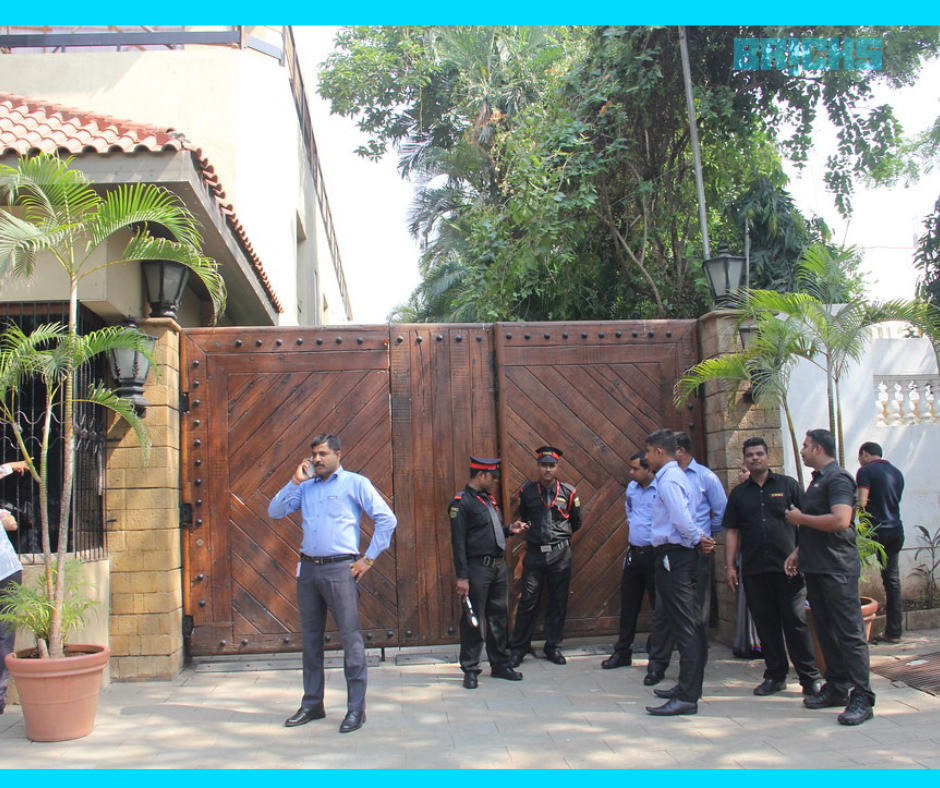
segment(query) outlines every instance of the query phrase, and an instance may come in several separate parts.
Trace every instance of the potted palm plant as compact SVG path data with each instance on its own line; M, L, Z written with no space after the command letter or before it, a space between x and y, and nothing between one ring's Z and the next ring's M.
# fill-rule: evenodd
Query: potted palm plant
M194 217L165 189L149 184L128 185L100 194L83 173L55 155L42 154L19 160L16 167L0 166L0 261L0 280L33 277L40 256L50 257L60 265L69 279L69 316L67 325L48 324L27 335L12 325L0 337L0 419L8 423L39 490L43 572L38 589L17 589L2 607L4 618L29 629L36 637L36 648L9 655L6 661L21 696L28 738L35 740L65 740L86 735L92 729L100 677L110 652L103 646L66 646L67 632L88 607L68 568L68 539L74 482L75 410L82 401L105 408L133 427L146 451L147 440L143 425L133 406L100 382L85 391L75 391L76 371L93 358L114 349L130 348L149 356L151 344L137 329L116 325L82 335L78 334L78 298L80 281L103 266L148 260L169 260L184 265L199 277L211 297L216 317L224 311L225 289L216 262L200 253L201 239ZM23 381L36 377L45 385L46 397L39 456L33 459L27 450L15 400ZM89 712L50 711L45 700L31 707L31 692L48 689L48 674L58 675L70 668L85 678L85 688L66 693L53 689L53 696L68 702L93 694ZM52 426L59 419L63 444L58 546L54 554L51 541L49 451ZM102 258L98 252L125 236L121 254ZM60 723L72 723L68 730L51 730ZM154 237L149 228L160 229L161 237Z

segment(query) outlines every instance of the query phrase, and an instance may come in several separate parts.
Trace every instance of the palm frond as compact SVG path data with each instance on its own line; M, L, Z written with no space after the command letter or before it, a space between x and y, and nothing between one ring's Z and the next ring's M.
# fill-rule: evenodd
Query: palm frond
M741 354L730 354L704 360L690 368L677 383L675 389L675 405L680 408L693 394L698 387L710 382L724 382L739 384L750 380L750 374L744 358ZM738 391L738 385L733 385L728 393L729 405L735 401Z
M134 432L140 444L142 451L142 466L148 462L152 446L145 422L137 413L132 403L125 399L119 397L116 392L100 383L90 386L84 397L76 397L75 402L86 402L104 408L112 412L125 421Z
M80 223L85 216L95 210L101 199L92 187L88 178L79 170L71 167L72 158L62 159L55 155L42 153L32 157L20 158L16 167L0 166L0 199L23 206L27 220L50 230L55 227Z
M150 184L124 184L107 193L89 225L89 233L92 244L95 248L119 230L147 225L157 225L167 230L178 243L198 247L203 243L195 218L174 194L163 188Z

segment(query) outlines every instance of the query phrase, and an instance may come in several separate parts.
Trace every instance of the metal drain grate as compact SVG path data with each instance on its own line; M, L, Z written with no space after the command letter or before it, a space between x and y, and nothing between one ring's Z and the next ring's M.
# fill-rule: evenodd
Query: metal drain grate
M872 671L888 679L905 683L913 688L921 690L934 695L940 695L940 652L907 657L894 662L873 667Z

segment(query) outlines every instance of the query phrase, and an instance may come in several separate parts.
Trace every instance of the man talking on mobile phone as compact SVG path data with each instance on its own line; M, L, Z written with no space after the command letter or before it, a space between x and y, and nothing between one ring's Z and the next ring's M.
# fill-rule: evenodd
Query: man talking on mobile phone
M301 544L297 586L303 638L303 699L299 710L284 722L286 727L294 727L325 717L324 698L324 637L327 613L331 612L340 630L347 687L347 713L339 729L341 734L358 730L364 724L367 675L366 657L359 616L357 584L389 544L398 520L381 495L366 477L347 471L340 466L341 442L335 434L319 434L311 442L312 455L298 466L289 483L272 498L268 508L269 517L282 518L299 509L302 513L303 538ZM359 555L360 521L363 512L375 521L374 533L365 555Z

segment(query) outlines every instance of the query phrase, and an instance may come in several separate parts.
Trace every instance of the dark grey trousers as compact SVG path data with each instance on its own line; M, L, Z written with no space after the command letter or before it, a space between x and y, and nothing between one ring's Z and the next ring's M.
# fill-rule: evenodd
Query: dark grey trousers
M707 632L701 614L700 600L696 584L701 568L700 554L696 549L673 545L668 551L663 552L657 549L655 559L656 608L664 616L670 641L675 642L679 652L679 673L677 698L689 702L697 702L701 696L706 662L708 653Z
M654 604L651 625L648 670L664 675L670 664L672 653L676 646L675 638L671 636L668 629L664 611ZM699 564L695 582L696 598L695 605L706 631L706 648L707 646L707 631L710 615L711 606L714 553L702 553L695 549Z
M321 703L324 697L324 636L328 610L339 627L344 655L344 668L347 685L347 702L349 711L364 711L367 677L366 657L358 610L359 589L352 576L350 568L352 561L340 561L331 564L317 565L307 562L301 563L297 586L303 638L303 678L304 694L301 707L308 710Z

